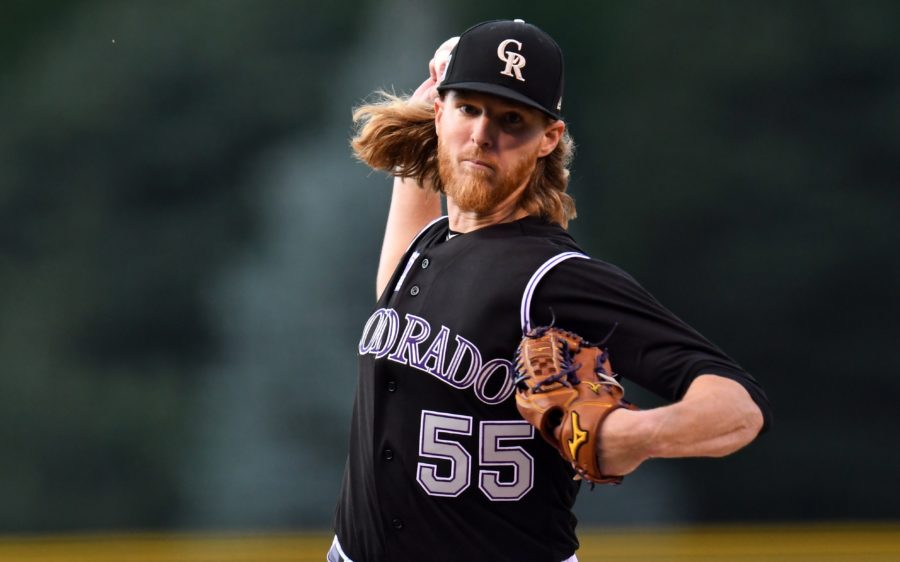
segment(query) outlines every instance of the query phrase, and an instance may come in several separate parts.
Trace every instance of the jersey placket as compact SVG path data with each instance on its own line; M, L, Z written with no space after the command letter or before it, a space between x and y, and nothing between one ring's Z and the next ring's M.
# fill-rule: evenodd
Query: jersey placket
M384 477L378 477L382 522L387 559L392 559L402 555L404 541L413 540L405 535L415 534L415 526L422 523L417 517L408 492L384 484L393 480L408 481L415 478L416 450L400 446L403 439L400 432L406 429L405 425L385 423L381 428L381 436L376 436L375 465ZM425 307L428 290L436 272L432 258L426 253L412 252L386 304L395 310L403 318L419 316ZM398 405L408 400L418 400L409 389L411 385L407 377L420 375L389 361L378 361L379 367L375 372L380 372L382 400L376 402L387 412L399 413L409 409ZM413 338L415 334L405 333L400 336L401 345L404 337ZM410 322L404 320L403 325L412 326Z

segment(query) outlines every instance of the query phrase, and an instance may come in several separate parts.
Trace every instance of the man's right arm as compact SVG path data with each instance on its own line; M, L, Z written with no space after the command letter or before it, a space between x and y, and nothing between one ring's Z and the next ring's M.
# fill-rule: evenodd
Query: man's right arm
M412 179L395 178L390 206L376 279L376 298L380 297L404 253L417 233L429 223L441 215L441 197L428 186L421 186ZM411 101L433 104L438 96L437 88L458 38L454 37L446 41L437 49L429 63L429 76L410 97Z
M395 178L390 206L379 263L376 281L376 299L382 294L399 262L415 235L430 222L439 217L441 213L441 195L427 187L423 188L413 179Z

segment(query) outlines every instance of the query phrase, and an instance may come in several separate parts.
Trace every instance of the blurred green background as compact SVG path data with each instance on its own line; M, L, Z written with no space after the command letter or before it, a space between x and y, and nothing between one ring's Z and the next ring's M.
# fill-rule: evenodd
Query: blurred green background
M776 427L752 446L726 460L651 461L620 487L583 491L576 509L586 525L733 522L897 521L900 517L898 432L900 391L900 297L900 4L890 1L628 1L604 2L348 0L1 1L0 15L0 533L141 530L328 529L343 467L354 387L357 334L369 312L390 180L355 162L348 148L351 109L378 87L409 93L421 82L434 47L479 20L515 16L540 25L558 39L567 56L566 117L578 147L571 189L581 213L570 229L593 256L624 266L666 305L730 353L762 382L776 409ZM630 388L639 404L654 399Z

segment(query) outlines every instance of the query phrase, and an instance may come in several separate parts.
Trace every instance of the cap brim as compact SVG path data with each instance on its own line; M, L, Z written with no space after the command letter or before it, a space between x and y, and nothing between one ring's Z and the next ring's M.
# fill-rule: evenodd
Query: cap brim
M516 91L499 85L480 82L456 82L458 83L442 84L437 87L438 92L443 92L447 90L463 90L489 94L512 100L538 110L554 119L561 119L561 115L557 112L548 111L545 107Z

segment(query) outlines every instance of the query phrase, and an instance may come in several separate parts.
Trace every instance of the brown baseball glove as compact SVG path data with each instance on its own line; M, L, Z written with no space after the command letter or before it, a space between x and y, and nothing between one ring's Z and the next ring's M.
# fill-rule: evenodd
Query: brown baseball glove
M607 350L596 344L591 344L576 334L554 327L540 327L532 330L523 337L516 352L517 385L516 404L521 415L538 430L545 440L555 447L577 472L576 479L581 477L595 483L619 484L623 477L604 474L598 460L598 447L600 428L609 413L619 408L637 409L623 399L624 389L614 377Z

